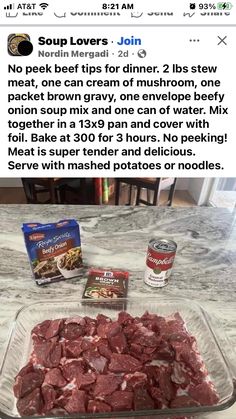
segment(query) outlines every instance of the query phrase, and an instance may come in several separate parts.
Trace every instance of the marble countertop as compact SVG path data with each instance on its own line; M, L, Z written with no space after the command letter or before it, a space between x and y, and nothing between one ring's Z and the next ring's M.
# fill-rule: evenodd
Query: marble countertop
M66 218L74 218L79 221L81 229L83 258L87 266L94 266L124 268L130 272L129 297L182 297L199 302L210 314L213 318L220 322L232 345L236 348L236 213L225 209L200 207L188 208L176 208L87 206L23 205L1 205L0 210L0 363L3 356L10 326L17 310L23 305L39 301L74 297L81 298L86 279L72 279L42 287L36 286L32 278L21 229L22 222L51 222ZM148 241L154 236L172 239L179 245L171 280L166 287L159 289L149 288L143 281ZM209 419L236 419L236 405L225 411L208 415ZM201 419L205 419L206 415L200 415Z

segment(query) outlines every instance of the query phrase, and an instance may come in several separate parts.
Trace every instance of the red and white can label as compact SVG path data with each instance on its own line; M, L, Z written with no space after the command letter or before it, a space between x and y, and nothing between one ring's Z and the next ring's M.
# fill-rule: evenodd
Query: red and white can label
M167 285L171 272L176 252L159 252L149 247L148 247L146 263L145 277L144 279L145 283L153 287L162 287Z

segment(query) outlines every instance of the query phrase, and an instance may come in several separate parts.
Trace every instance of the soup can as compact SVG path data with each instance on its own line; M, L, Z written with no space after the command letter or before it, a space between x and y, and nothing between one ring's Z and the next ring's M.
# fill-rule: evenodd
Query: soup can
M162 238L154 238L149 241L147 253L146 266L144 281L148 286L159 288L167 285L171 274L172 268L176 253L177 245L174 241Z

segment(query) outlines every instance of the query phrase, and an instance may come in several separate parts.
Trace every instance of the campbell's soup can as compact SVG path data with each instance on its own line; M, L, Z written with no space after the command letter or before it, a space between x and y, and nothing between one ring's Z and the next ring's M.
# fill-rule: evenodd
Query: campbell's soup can
M174 241L165 239L158 239L154 238L149 241L147 253L146 266L144 281L147 285L154 287L162 287L168 284L168 280L170 276L172 269L173 264L175 257L177 245Z

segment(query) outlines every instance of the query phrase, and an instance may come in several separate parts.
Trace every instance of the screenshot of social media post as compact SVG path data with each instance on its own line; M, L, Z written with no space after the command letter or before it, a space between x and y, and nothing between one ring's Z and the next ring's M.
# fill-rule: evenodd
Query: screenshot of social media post
M235 3L231 2L188 0L124 0L114 3L103 0L50 0L24 3L18 0L0 0L0 7L0 372L0 419L80 418L85 419L159 418L164 419L236 419L236 315L235 306L236 284L236 176L235 164L236 104L235 63L236 35Z

